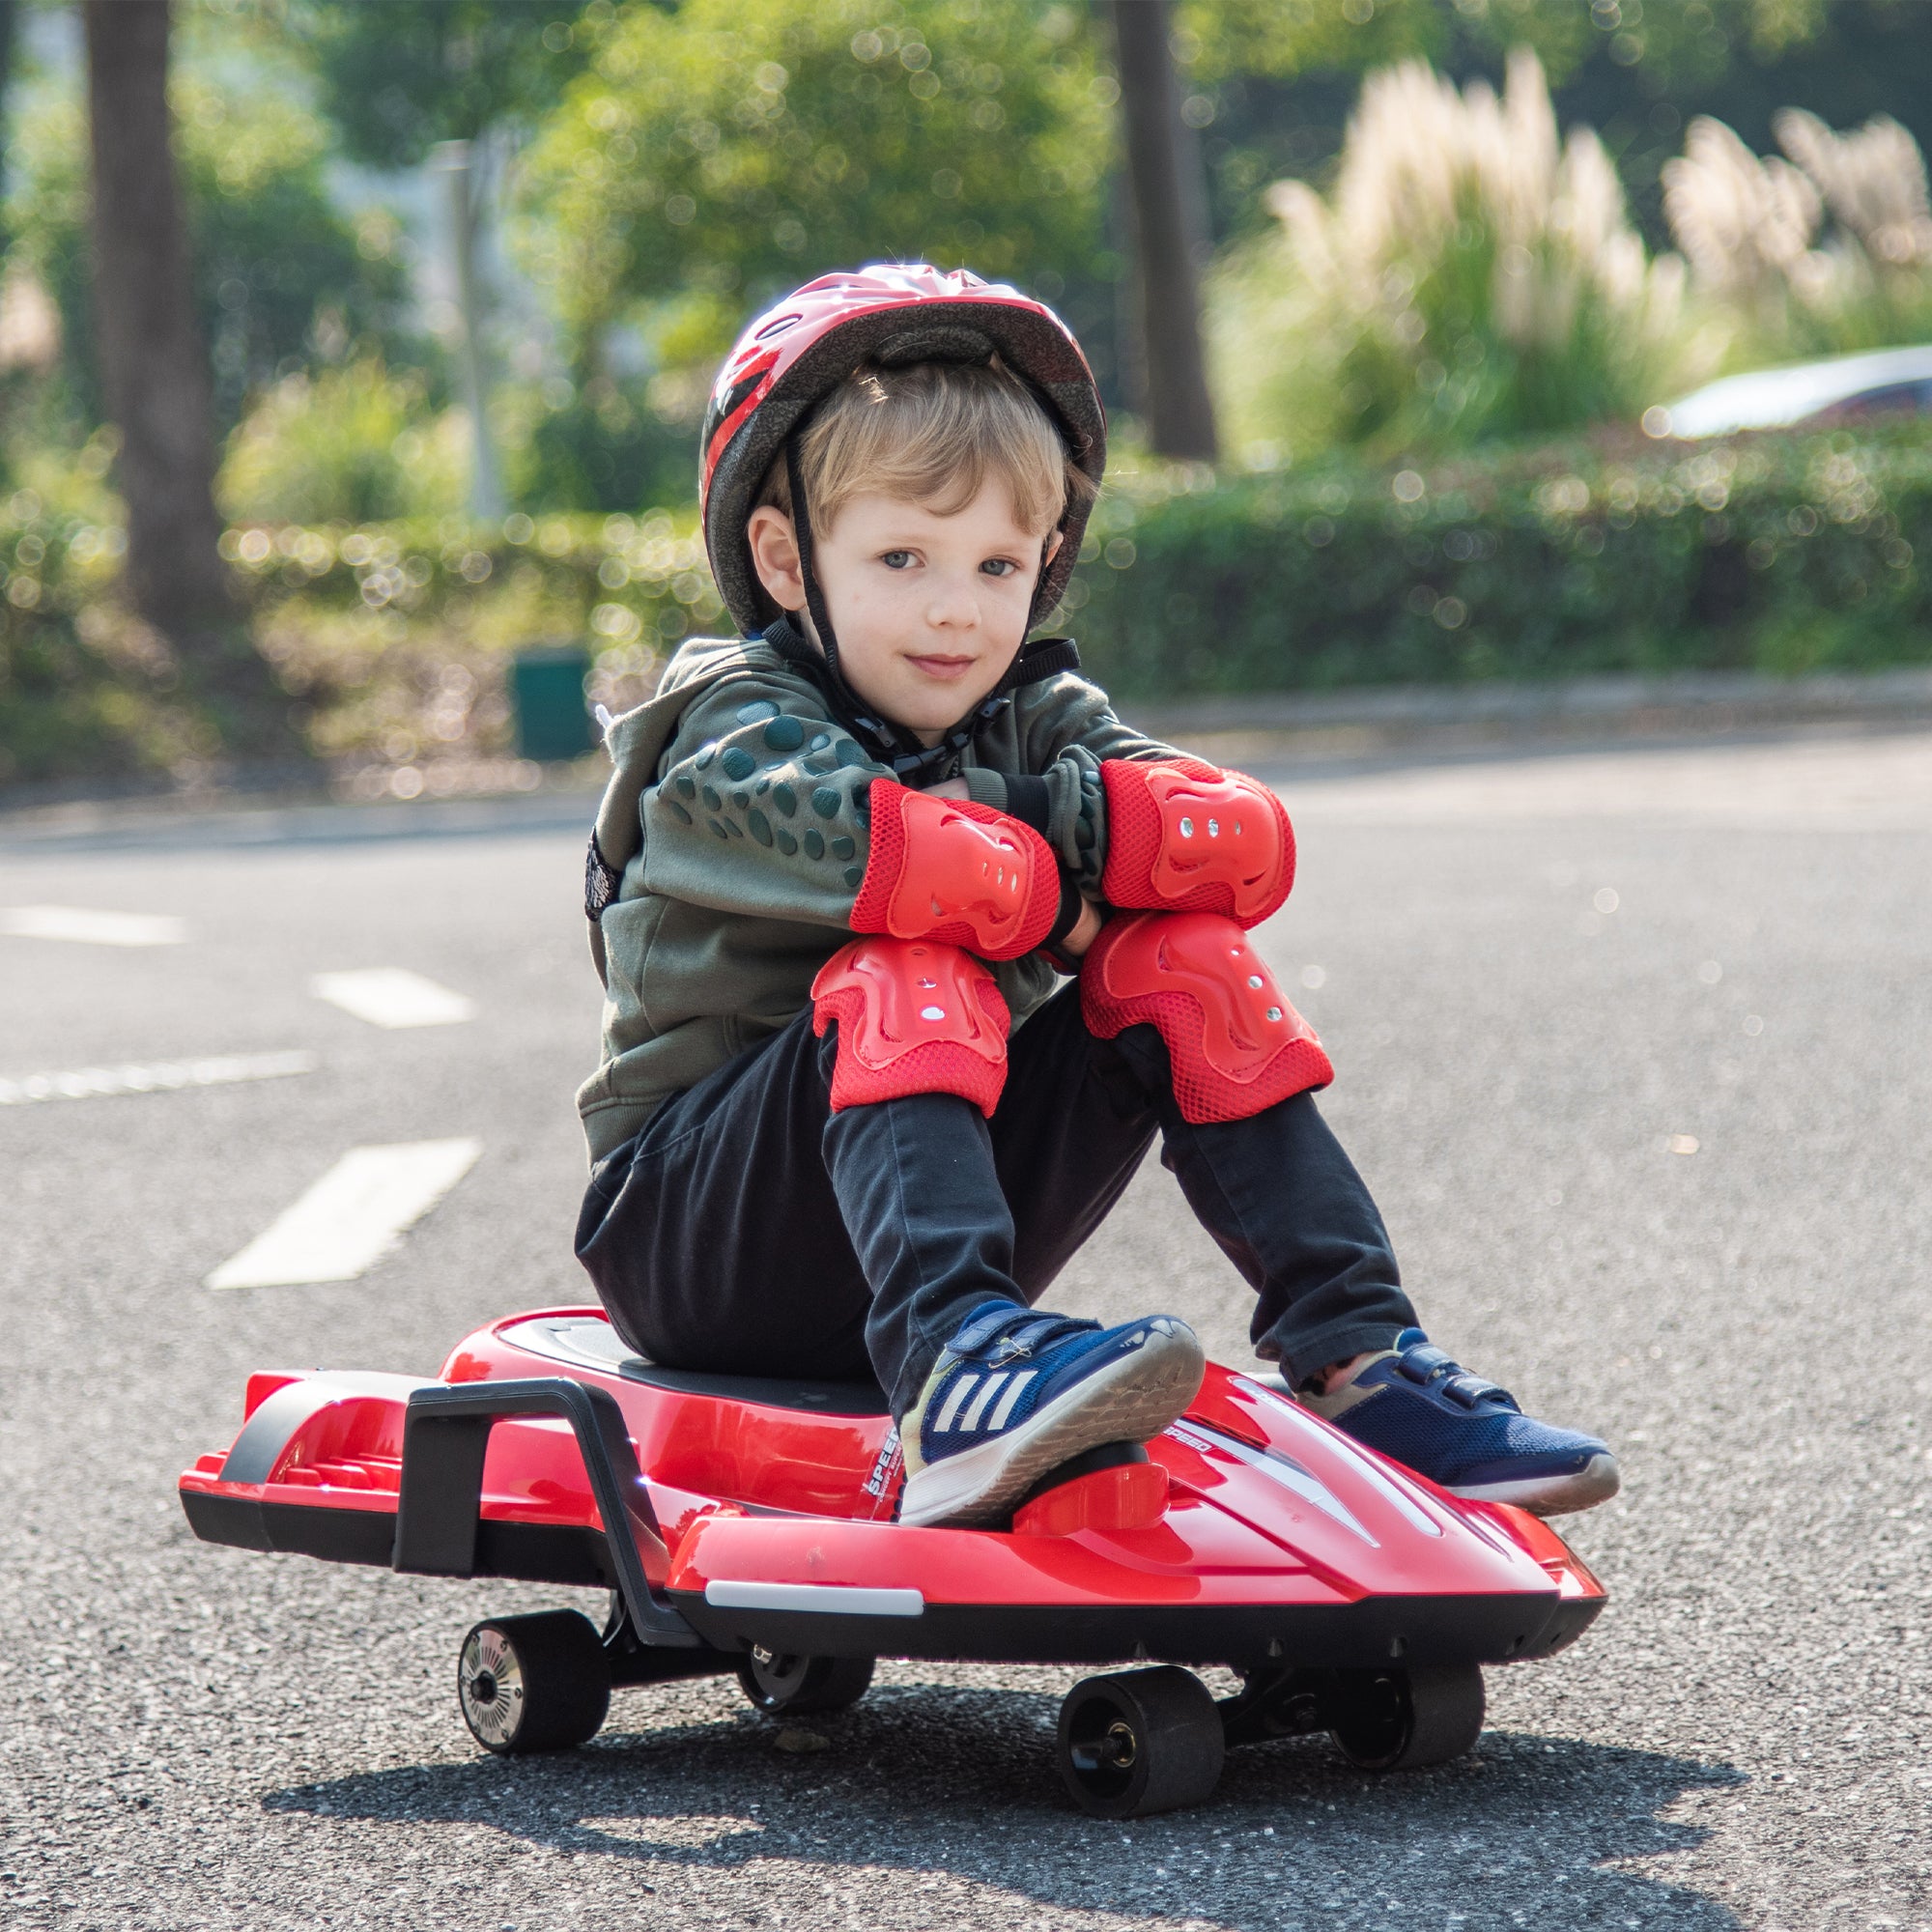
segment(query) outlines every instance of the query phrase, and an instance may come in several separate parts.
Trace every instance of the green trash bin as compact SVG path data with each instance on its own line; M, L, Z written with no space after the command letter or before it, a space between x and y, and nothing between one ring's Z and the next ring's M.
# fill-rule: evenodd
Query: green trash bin
M590 668L589 652L578 646L526 648L513 655L510 682L517 753L522 758L542 762L575 759L593 748L594 741L584 687Z

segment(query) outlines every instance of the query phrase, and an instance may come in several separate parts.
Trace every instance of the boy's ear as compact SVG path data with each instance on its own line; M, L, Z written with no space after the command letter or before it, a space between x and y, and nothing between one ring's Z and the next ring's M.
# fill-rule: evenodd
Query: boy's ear
M780 608L792 613L800 611L807 602L802 567L792 520L772 505L762 505L753 511L747 525L747 537L756 574L762 586Z
M1065 530L1056 527L1049 535L1043 544L1040 569L1042 574L1055 558L1065 540Z

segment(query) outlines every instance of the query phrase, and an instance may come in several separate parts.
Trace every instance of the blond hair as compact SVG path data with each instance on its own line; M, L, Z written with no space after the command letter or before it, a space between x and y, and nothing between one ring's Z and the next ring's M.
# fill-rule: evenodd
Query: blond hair
M1008 487L1018 526L1043 537L1061 523L1068 504L1092 500L1095 484L1068 460L1060 432L1038 399L998 359L985 364L927 361L893 368L865 363L820 405L799 443L799 464L812 524L822 535L855 496L875 493L915 502L940 516L954 515L972 502L990 476ZM769 470L756 501L791 515L791 489L783 456Z

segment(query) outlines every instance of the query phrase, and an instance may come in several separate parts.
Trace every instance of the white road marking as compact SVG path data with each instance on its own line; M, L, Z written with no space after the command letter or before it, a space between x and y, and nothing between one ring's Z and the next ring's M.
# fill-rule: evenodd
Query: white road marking
M291 1051L208 1057L189 1061L100 1066L0 1080L0 1106L31 1104L42 1100L81 1098L189 1089L284 1077L313 1071L317 1056L303 1050Z
M387 1030L459 1023L475 1017L476 1003L412 972L397 967L316 974L309 982L312 993L358 1018Z
M185 943L188 936L186 922L175 916L110 912L93 908L75 908L48 905L29 905L0 909L0 932L14 936L123 947L148 947Z
M352 1149L261 1235L206 1278L212 1290L354 1280L376 1262L468 1172L483 1151L480 1140L464 1138L409 1144L368 1146Z

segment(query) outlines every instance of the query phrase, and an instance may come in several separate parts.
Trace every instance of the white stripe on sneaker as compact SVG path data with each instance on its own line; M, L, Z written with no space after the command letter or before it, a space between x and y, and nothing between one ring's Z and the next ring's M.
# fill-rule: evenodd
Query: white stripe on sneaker
M1029 1369L1017 1374L1003 1395L988 1423L989 1430L996 1432L1005 1427L1022 1392L1040 1371Z
M952 1425L952 1419L968 1394L977 1384L980 1378L974 1372L964 1371L956 1378L931 1426L935 1433L945 1433Z
M1002 1384L1009 1380L1009 1372L1001 1370L987 1378L969 1408L960 1420L961 1431L969 1431L976 1428L988 1404Z

